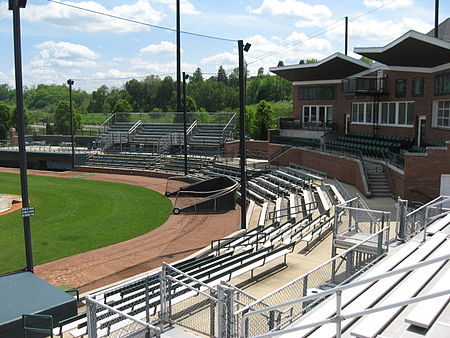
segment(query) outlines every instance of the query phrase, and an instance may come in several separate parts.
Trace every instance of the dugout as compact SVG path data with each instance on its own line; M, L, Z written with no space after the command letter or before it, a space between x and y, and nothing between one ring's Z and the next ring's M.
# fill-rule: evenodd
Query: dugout
M77 314L77 302L75 298L40 278L31 272L25 271L11 274L0 276L0 298L1 302L0 311L0 337L43 337L49 335L30 331L28 335L25 335L23 319L22 315L47 315L42 317L36 317L32 316L28 318L29 326L37 328L50 328L50 322L53 321L53 326L57 326L59 321L73 316Z

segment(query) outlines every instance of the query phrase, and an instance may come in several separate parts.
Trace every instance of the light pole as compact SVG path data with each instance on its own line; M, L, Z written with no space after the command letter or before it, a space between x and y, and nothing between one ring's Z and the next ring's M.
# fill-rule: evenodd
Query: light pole
M72 87L74 83L73 79L69 79L68 78L67 83L69 86L69 101L70 121L71 141L71 154L72 170L74 170L75 165L75 161L74 140L74 122L73 115L72 94Z
M182 77L183 79L183 114L184 134L184 173L186 177L188 174L188 170L187 151L188 144L187 139L187 114L186 85L186 79L188 79L189 75L184 72Z
M24 233L26 260L26 270L33 272L34 268L33 265L32 246L31 233L29 200L27 178L27 161L25 143L25 125L24 118L23 95L22 69L21 52L20 12L20 8L26 8L26 0L9 0L9 10L13 10L13 23L14 45L15 69L16 97L18 132L19 153L20 167L20 172L22 199L22 215L24 227Z
M241 203L241 229L246 229L246 202L247 198L246 189L246 160L245 117L245 108L246 104L245 95L245 73L244 56L243 51L248 52L251 46L248 42L244 47L242 40L238 40L239 68L239 85L240 119L240 163L241 175L240 181Z

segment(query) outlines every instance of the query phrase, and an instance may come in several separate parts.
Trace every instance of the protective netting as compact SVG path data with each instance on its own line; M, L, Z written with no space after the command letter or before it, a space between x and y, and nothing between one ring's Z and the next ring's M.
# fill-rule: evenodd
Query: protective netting
M151 83L152 76L176 78L176 46L175 13L168 3L143 4L138 2L127 5L98 4L85 2L77 3L62 1L42 1L35 4L31 3L21 10L22 52L24 85L28 87L44 84L64 84L69 78L75 80L74 87L92 91L105 85L109 88L119 88L129 80L146 81ZM181 22L181 70L191 75L199 68L205 79L216 76L221 65L227 75L231 75L238 64L237 41L223 37L216 37L183 31L183 22ZM0 82L14 87L14 73L12 31L12 11L8 10L8 2L3 0L0 4L0 32L2 39L2 52L0 58ZM167 26L158 25L163 19ZM183 8L183 14L187 15Z

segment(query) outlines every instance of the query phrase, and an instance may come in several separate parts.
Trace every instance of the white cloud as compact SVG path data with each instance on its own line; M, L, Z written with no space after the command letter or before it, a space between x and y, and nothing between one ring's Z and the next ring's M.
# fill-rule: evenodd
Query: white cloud
M186 0L181 0L180 3L180 10L181 14L190 15L196 14L200 14L200 13L195 7L192 3ZM171 10L176 11L176 1L172 0L154 0L163 4L168 5Z
M249 12L257 14L261 14L267 12L272 15L281 15L297 17L304 18L311 20L315 20L319 18L328 18L332 16L332 12L327 6L323 5L311 5L307 3L299 1L293 0L264 0L262 4L259 8L253 9L250 7L247 8Z
M363 3L366 7L373 8L380 8L382 7L388 9L395 9L413 6L414 4L414 0L364 0Z
M162 53L175 54L176 52L176 46L174 43L167 41L162 41L158 44L152 44L140 49L140 53L145 54L157 54Z
M255 75L260 67L264 67L267 72L269 67L276 66L281 59L285 65L298 63L302 59L322 59L331 54L331 45L328 40L315 38L308 40L307 36L303 33L293 32L286 38L282 39L278 37L273 37L269 39L260 35L256 35L245 40L253 43L249 53L245 55L249 68L250 74Z
M52 58L66 60L76 60L95 59L101 56L87 47L79 44L75 44L68 42L56 42L49 40L36 45L34 47L39 50L39 55L41 59L50 59Z
M293 32L287 37L286 41L293 43L299 42L298 43L302 44L302 48L308 49L312 52L329 50L332 46L330 41L326 39L322 38L309 38L306 34L297 32Z
M139 73L135 72L130 72L122 71L115 69L110 69L104 72L97 72L93 74L93 78L103 79L118 78L128 78L139 77L140 75Z
M363 17L355 21L349 23L349 39L361 41L362 42L357 44L366 46L374 44L379 45L387 44L412 29L424 33L428 32L432 27L430 24L420 19L406 18L408 17L392 20L379 20L366 17ZM344 30L339 25L330 30L325 35L330 39L334 39L344 36Z
M105 31L118 33L135 32L150 29L147 26L92 13L56 3L51 2L45 5L31 5L27 6L27 10L22 12L22 16L23 20L35 23L42 21L57 27L68 29L72 29L85 32L103 32ZM84 8L93 11L104 13L110 15L121 17L153 24L158 24L164 16L162 12L157 10L151 5L150 0L137 0L134 4L116 6L109 9L94 1L85 1L77 3L68 1L64 2L65 4Z

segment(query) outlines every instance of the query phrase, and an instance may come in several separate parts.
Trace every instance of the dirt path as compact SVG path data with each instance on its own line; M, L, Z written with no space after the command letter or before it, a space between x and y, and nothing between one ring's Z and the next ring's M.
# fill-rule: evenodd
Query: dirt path
M162 262L173 262L189 255L209 245L211 240L225 237L238 229L239 225L240 212L239 208L226 214L188 215L171 215L163 225L148 233L133 239L113 245L36 266L34 273L56 286L67 285L79 288L82 293L124 279L160 266ZM109 181L138 185L163 193L166 185L166 179L136 176L72 172L53 172L29 170L29 174L60 177L78 177L82 179ZM9 172L18 172L18 169L0 168L0 171Z

